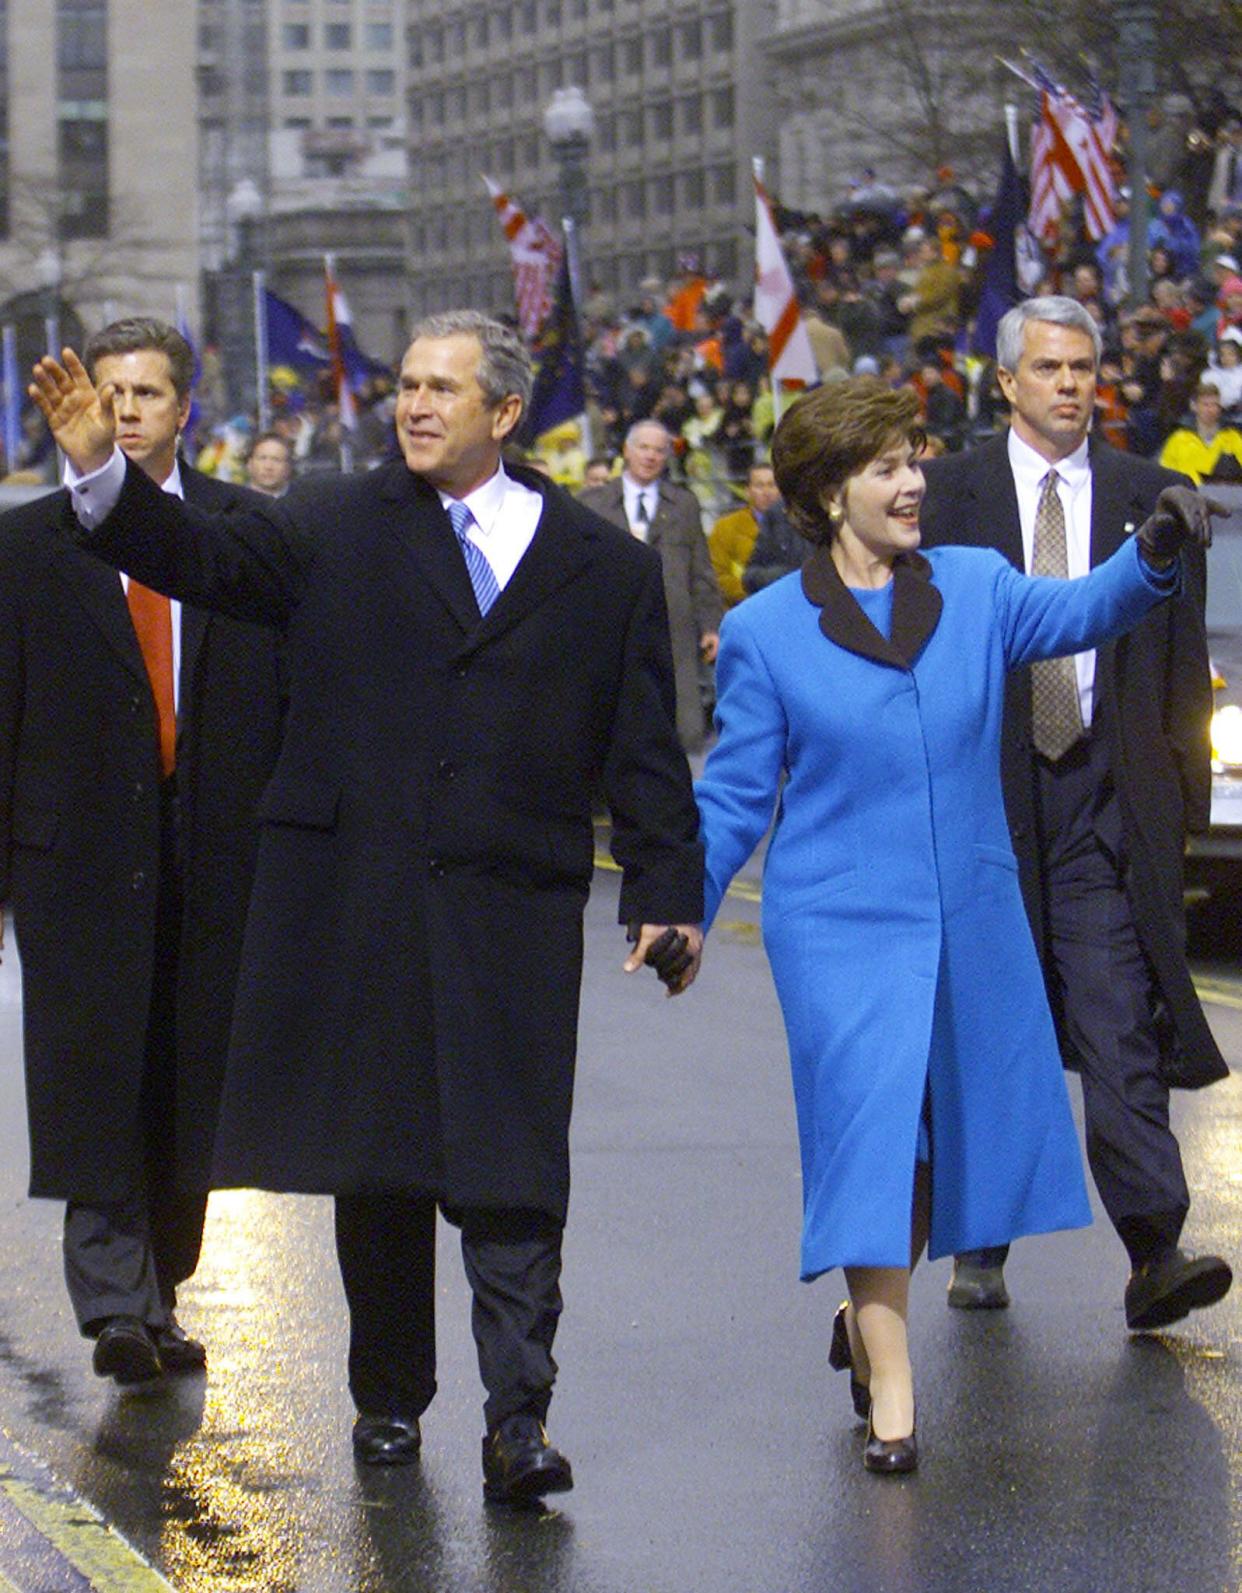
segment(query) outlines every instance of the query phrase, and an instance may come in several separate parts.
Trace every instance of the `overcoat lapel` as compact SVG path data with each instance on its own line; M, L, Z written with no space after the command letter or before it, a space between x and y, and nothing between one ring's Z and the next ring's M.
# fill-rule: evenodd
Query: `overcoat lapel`
M53 539L50 560L51 569L67 585L119 658L141 683L149 685L149 679L125 598L120 576L117 571L79 548L66 531L64 535L56 534ZM66 492L61 520L76 525Z
M979 448L975 454L976 468L967 479L967 495L974 500L974 512L963 516L967 523L977 525L983 533L977 544L996 548L1019 570L1025 572L1025 558L1016 488L1008 455L1007 434L1003 433Z
M1111 556L1145 516L1141 501L1130 484L1122 459L1106 446L1095 445L1091 449L1092 499L1090 562L1092 569Z
M380 468L379 492L386 511L380 515L382 534L391 540L401 563L412 563L465 633L479 626L480 616L466 564L436 490L411 472L402 461Z
M532 542L497 600L469 639L469 647L483 645L513 627L591 563L595 533L570 526L557 507L554 495L543 491L543 507ZM523 481L523 485L535 485L530 481Z
M910 668L936 627L943 606L940 592L931 582L931 564L919 553L900 554L894 564L892 639L886 638L877 630L840 577L827 545L817 546L802 567L802 586L807 599L820 608L819 626L824 635L839 646L871 660L904 670Z

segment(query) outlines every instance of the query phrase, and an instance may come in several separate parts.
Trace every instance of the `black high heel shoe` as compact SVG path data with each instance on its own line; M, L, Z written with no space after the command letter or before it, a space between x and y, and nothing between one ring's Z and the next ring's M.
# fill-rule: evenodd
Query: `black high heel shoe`
M870 1413L868 1413L866 1441L863 1457L864 1468L874 1473L895 1475L913 1472L918 1467L918 1450L914 1429L908 1437L891 1440L882 1440L875 1436Z
M854 1375L852 1355L845 1318L849 1302L842 1302L834 1318L828 1360L833 1369L850 1371L850 1393L855 1413L861 1420L870 1420L870 1389Z

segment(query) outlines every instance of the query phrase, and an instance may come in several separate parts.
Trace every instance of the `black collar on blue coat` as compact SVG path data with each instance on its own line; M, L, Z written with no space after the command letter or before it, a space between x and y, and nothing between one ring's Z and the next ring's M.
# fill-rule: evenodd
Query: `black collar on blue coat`
M837 645L876 662L908 670L935 629L943 606L941 594L931 581L931 563L918 552L899 554L894 562L892 632L888 640L875 627L840 576L827 545L816 546L802 567L802 588L809 601L820 608L819 626L823 634Z

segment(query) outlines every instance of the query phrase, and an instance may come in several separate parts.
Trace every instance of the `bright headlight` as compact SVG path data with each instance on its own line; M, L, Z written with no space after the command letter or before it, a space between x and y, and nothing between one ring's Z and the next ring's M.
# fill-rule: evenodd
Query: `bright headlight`
M1211 722L1211 740L1214 759L1225 766L1242 767L1242 706L1230 704L1223 707L1213 714Z

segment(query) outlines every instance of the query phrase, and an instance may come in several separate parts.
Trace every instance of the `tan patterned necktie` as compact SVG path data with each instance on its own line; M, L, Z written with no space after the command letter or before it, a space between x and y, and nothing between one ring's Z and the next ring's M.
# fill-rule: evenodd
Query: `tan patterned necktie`
M1036 662L1031 668L1032 696L1032 735L1036 750L1051 761L1060 759L1082 736L1084 732L1074 658L1068 657ZM1059 477L1054 469L1045 476L1035 518L1032 575L1068 579L1067 539L1064 509L1057 491Z

